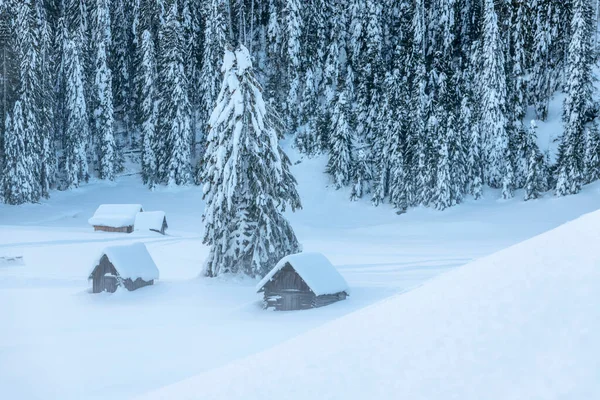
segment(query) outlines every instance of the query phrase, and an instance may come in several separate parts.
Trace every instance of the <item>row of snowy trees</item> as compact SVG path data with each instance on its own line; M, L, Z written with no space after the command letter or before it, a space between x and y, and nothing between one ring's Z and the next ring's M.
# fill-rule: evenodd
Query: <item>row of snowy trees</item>
M324 153L330 158L327 167L336 188L351 187L351 199L368 196L376 205L387 201L400 210L424 204L441 210L459 203L468 195L480 198L484 184L501 190L503 198L510 198L517 187L526 189L526 200L552 188L559 196L578 192L582 185L599 178L598 134L594 120L598 108L593 100L593 67L596 60L596 0L206 0L1 0L0 7L0 72L2 79L0 130L1 189L3 201L14 204L36 201L54 188L75 188L91 176L111 180L123 169L124 158L139 154L143 182L152 187L158 184L179 185L206 180L206 148L217 151L208 141L211 116L221 89L223 52L227 44L243 43L251 56L265 98L283 132L294 135L298 149L309 156ZM559 90L565 91L564 126L558 157L542 153L536 143L535 126L524 120L528 107L533 107L537 119L546 120L550 98Z
M369 193L375 205L387 200L401 212L410 206L425 205L443 209L461 202L466 195L481 197L483 185L501 189L503 199L512 197L515 189L524 187L526 200L538 197L544 191L554 188L556 195L577 194L582 184L596 180L600 169L597 127L594 120L597 108L593 100L593 67L596 61L595 31L595 3L590 0L516 0L501 2L490 0L444 0L384 1L364 0L324 2L311 10L309 32L315 34L305 45L309 53L299 120L289 128L296 130L296 143L301 150L309 154L324 152L329 154L328 170L336 187L351 186L351 198L357 198ZM564 133L559 149L558 161L553 165L549 154L542 154L536 143L536 126L524 121L528 106L534 107L538 119L546 120L550 100L557 90L564 90L567 96L564 105ZM326 40L318 39L321 30Z
M48 195L51 188L74 188L94 175L101 179L113 180L123 166L125 152L141 148L141 160L144 181L151 186L157 183L181 185L193 182L192 153L194 142L192 109L189 98L197 98L197 85L188 84L191 72L185 68L197 67L197 60L189 60L190 49L198 46L199 25L191 28L191 6L197 13L199 5L192 1L185 2L183 8L175 1L137 0L133 2L121 0L0 0L0 49L2 82L0 139L1 197L9 204L34 202Z

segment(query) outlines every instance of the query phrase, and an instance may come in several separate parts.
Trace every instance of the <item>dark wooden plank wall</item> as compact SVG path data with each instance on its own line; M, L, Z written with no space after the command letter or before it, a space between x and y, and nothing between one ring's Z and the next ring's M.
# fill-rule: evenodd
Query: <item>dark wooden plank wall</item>
M270 291L285 291L294 290L304 292L311 292L309 287L295 270L288 264L286 266L276 273L274 277L265 286L265 292Z
M133 226L119 227L118 228L105 226L94 225L94 230L97 231L113 232L124 233L129 233L133 232Z
M116 278L114 284L103 278L107 274L117 276L118 274L112 263L111 263L106 255L103 255L98 265L94 270L92 274L93 284L93 293L100 293L104 291L114 292L116 289ZM104 287L106 283L108 287Z

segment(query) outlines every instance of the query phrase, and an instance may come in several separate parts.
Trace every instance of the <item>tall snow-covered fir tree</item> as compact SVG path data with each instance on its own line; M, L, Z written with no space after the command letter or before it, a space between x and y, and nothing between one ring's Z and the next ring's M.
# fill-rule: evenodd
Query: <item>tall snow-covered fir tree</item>
M331 114L331 124L329 142L329 160L327 164L326 170L332 177L335 188L338 189L349 184L352 176L352 172L354 161L354 143L356 136L352 129L349 119L349 114L350 106L347 100L347 93L344 89L338 96Z
M192 182L191 158L192 135L191 128L191 113L188 95L188 90L183 61L183 50L181 41L182 29L177 17L177 2L175 1L168 10L165 22L161 26L160 35L162 52L160 62L160 71L161 97L159 113L159 134L163 137L164 143L161 149L162 159L159 164L159 174L164 182L169 185L184 185Z
M227 273L242 273L252 276L264 276L275 263L284 256L301 250L290 223L281 214L288 206L293 210L300 207L300 199L295 188L296 182L289 169L291 162L278 144L280 132L276 131L276 124L265 103L260 85L255 77L248 50L241 44L235 51L226 49L222 69L224 75L220 93L214 110L210 117L203 177L206 206L203 216L205 227L204 243L211 246L205 266L206 275L215 276Z
M6 129L4 137L4 149L6 159L4 165L2 180L5 203L16 205L36 201L39 199L39 191L36 176L34 157L35 153L31 145L31 137L25 125L25 118L23 114L21 101L19 99L15 104L12 118L7 115L6 124Z
M40 119L40 110L43 109L41 88L40 41L40 34L39 27L36 22L34 5L32 0L25 0L16 4L16 16L19 22L15 27L16 35L16 45L19 74L18 104L14 108L12 142L7 141L6 146L12 143L15 148L25 151L23 153L15 152L11 154L23 155L23 161L7 161L6 165L18 166L19 171L14 172L25 185L23 189L13 189L20 192L21 196L13 196L12 200L20 203L38 200L44 194L41 183L42 159L43 150L40 145L42 126ZM9 147L4 148L8 159L10 152ZM11 196L6 197L11 203Z
M155 48L153 39L149 30L144 30L141 40L142 54L141 64L139 69L141 77L140 106L141 146L141 170L143 183L151 187L155 185L158 179L157 150L157 140L156 136L158 117L157 78Z
M114 117L112 83L112 72L108 64L108 52L111 41L111 30L108 0L97 0L96 5L94 23L94 43L96 47L95 74L95 108L94 112L96 141L98 145L97 154L97 170L101 179L114 180L119 167L118 163L117 146L114 134Z
M410 172L414 181L412 194L409 202L411 206L422 205L428 205L432 198L432 188L434 180L435 165L431 162L433 149L428 124L431 119L431 100L428 88L428 77L426 60L427 52L426 17L425 0L420 0L416 2L411 29L411 68L414 73L410 84L411 92L410 102L411 108L411 116L410 135L407 141L408 151L411 155Z
M131 70L132 72L132 27L129 22L128 15L130 0L110 0L109 8L111 28L111 37L109 53L111 54L109 65L112 72L113 103L114 105L114 118L120 122L127 140L133 140L130 136L133 130L133 117L131 99L135 97L132 87Z
M530 18L535 18L533 25L533 45L532 54L531 85L530 100L534 105L536 110L537 118L541 120L546 120L548 111L548 104L552 94L552 71L551 48L553 39L552 30L552 0L538 0L532 3L533 7L532 12L536 14Z
M289 84L289 91L286 100L286 128L292 132L296 130L298 125L298 109L297 105L300 93L301 79L301 39L303 26L302 15L302 6L303 2L299 0L285 0L285 7L283 11L285 16L285 35L287 63L288 68L287 72Z
M536 142L537 138L536 128L537 129L536 121L532 120L526 136L525 145L525 152L527 159L526 169L525 194L524 200L530 200L538 198L547 190L547 180L546 167L543 155L539 149Z
M482 77L481 81L483 85L482 91L481 130L483 137L485 164L484 174L486 181L491 187L502 188L502 197L506 199L512 197L514 181L513 171L511 160L507 127L508 122L506 114L507 98L505 67L505 56L503 50L505 46L501 36L500 27L494 0L484 0L483 49L482 53L483 63Z
M88 153L90 141L90 131L87 106L84 91L84 83L85 79L77 44L70 39L65 45L65 77L66 83L64 147L65 159L64 165L66 186L70 188L77 187L83 182L87 181L89 177L88 164Z
M200 74L201 78L200 93L200 111L201 130L207 131L208 119L214 109L217 96L218 96L221 82L220 79L220 64L222 60L222 50L228 41L227 36L227 9L228 5L225 0L212 0L204 2L203 8L204 20L204 47L202 57L202 66Z
M317 122L315 116L319 109L318 101L319 99L318 95L317 78L312 67L309 67L305 74L304 89L302 95L302 100L299 111L299 125L295 138L295 146L303 153L312 156L323 150L319 138L319 134L317 128Z
M585 157L584 162L584 182L587 184L600 179L600 133L597 124L593 122L589 124L586 130Z
M34 12L37 28L39 31L39 60L38 69L40 90L39 106L38 108L39 130L36 136L37 146L40 150L39 169L39 176L41 195L47 198L50 194L50 189L54 186L56 179L57 166L56 159L56 152L54 148L54 138L55 134L54 127L55 93L54 89L53 74L54 69L53 60L52 37L50 24L47 13L43 0L36 0L34 4Z
M566 96L563 107L563 114L564 132L561 139L557 164L557 172L556 195L561 196L578 193L585 181L584 170L585 140L586 120L592 106L593 86L592 68L594 64L594 56L592 47L593 11L590 0L574 0L571 27L573 33L568 50L568 59L566 75Z

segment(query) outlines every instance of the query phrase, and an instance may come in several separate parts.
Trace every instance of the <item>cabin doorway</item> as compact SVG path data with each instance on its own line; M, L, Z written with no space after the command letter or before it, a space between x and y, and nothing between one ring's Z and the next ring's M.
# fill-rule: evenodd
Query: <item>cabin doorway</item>
M299 309L299 300L298 296L291 293L287 294L284 294L282 297L283 302L282 306L282 310L294 310Z
M117 278L113 275L109 273L101 277L101 290L106 292L113 293L116 291L117 285Z

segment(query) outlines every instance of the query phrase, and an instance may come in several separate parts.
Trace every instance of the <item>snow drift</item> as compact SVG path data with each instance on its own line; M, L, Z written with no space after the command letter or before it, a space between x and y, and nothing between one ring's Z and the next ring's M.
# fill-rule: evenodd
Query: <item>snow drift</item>
M595 212L534 238L450 272L408 293L399 295L330 323L266 351L162 389L145 396L152 399L290 399L439 399L585 399L600 398L600 252L600 212Z

